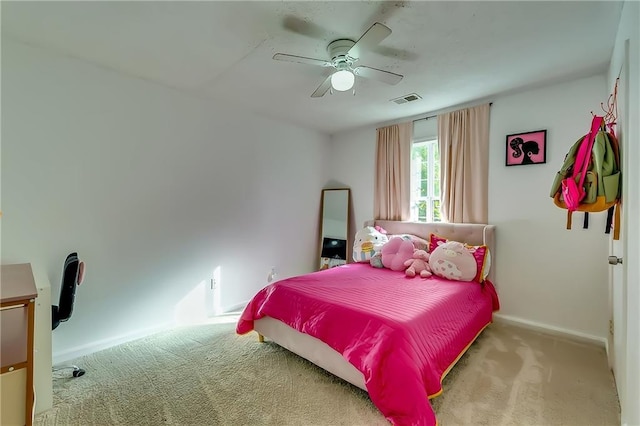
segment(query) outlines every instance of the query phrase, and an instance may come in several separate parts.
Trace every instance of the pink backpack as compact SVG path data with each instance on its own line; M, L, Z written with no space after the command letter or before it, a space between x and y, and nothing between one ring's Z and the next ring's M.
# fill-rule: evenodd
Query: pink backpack
M582 142L578 150L575 161L572 175L562 180L561 184L562 188L561 190L563 199L567 209L571 212L576 211L580 205L586 194L584 187L584 180L587 172L596 135L602 125L603 117L594 115L590 132ZM579 174L579 183L575 182Z
M576 211L585 212L584 228L588 228L588 213L607 211L607 224L604 232L609 233L613 223L614 235L614 240L619 239L620 221L621 182L620 157L618 143L612 128L612 123L607 124L612 129L607 132L604 122L604 118L600 116L593 116L590 132L573 144L565 157L562 167L555 177L552 186L550 194L557 206L567 210L567 229L571 229L572 213Z

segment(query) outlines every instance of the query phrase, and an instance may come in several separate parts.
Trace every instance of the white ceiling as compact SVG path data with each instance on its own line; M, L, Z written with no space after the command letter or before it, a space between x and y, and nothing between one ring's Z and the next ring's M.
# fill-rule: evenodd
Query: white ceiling
M609 62L622 7L622 2L472 1L387 1L322 2L236 1L222 2L150 1L2 2L2 36L57 51L141 78L230 104L238 105L277 119L295 123L331 134L342 130L409 117L475 101L506 92L604 71ZM359 64L403 74L405 78L395 86L361 78L356 83L357 95L346 92L315 98L309 96L323 80L327 68L272 60L274 53L286 53L328 60L326 47L330 41L340 38L358 39L374 22L382 22L394 31L377 48L362 55ZM422 100L400 105L389 100L415 92Z

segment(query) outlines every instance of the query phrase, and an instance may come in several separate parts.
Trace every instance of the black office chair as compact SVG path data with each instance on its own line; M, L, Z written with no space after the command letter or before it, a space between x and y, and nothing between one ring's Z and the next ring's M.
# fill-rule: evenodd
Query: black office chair
M61 322L65 322L71 317L73 309L76 287L82 283L84 276L84 262L80 261L76 252L68 254L63 267L63 271L59 302L58 306L52 305L52 330L55 330ZM63 366L54 368L54 372L68 368L73 368L72 377L79 377L85 374L85 370L73 365Z

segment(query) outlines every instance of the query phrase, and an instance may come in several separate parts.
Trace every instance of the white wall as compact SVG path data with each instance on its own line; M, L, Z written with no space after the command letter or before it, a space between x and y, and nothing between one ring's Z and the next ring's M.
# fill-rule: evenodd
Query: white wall
M354 216L351 221L352 225L350 242L355 234L363 225L365 221L373 218L373 198L374 178L373 169L375 165L375 144L376 132L375 128L366 128L337 134L332 137L328 166L329 175L335 180L351 188L351 194L353 210L351 212Z
M490 136L489 221L497 226L496 283L501 299L501 314L509 318L554 328L603 342L607 332L607 237L604 233L604 214L592 214L590 229L584 230L578 225L583 215L575 214L573 231L565 230L566 211L556 208L549 196L550 185L570 146L590 128L591 111L597 111L600 102L606 99L605 74L492 99ZM375 127L338 134L333 137L331 159L333 176L351 186L357 225L373 217L373 189L375 149ZM505 167L505 138L508 133L548 129L547 164L515 167ZM417 133L426 133L424 121L421 127Z
M54 355L59 359L146 333L172 322L177 304L219 268L222 310L246 302L265 282L273 265L281 278L316 268L318 209L321 190L327 176L324 162L329 138L316 132L266 119L223 105L195 98L164 87L2 38L2 263L33 262L45 265L52 287L53 299L57 298L63 261L68 252L78 251L87 266L86 281L79 287L72 319L54 331Z
M600 103L607 99L605 75L592 77L497 99L491 109L491 140L489 189L489 221L497 226L497 276L502 306L501 314L605 339L608 331L608 236L603 232L606 213L590 214L589 230L582 229L583 213L574 214L572 231L565 230L566 211L556 207L549 196L552 181L571 145L591 128L591 111L598 112ZM505 134L547 129L547 164L540 165L505 167Z

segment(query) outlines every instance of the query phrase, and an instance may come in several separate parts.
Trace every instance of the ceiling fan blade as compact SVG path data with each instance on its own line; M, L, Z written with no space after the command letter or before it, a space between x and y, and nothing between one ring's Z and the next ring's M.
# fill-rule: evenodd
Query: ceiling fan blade
M331 86L331 75L329 75L312 94L311 97L315 98L324 96L324 94L328 91Z
M276 53L273 57L274 60L293 62L312 65L327 67L333 66L332 63L326 60L317 59L299 56L279 53Z
M371 79L374 79L391 85L395 85L401 81L403 77L402 75L378 69L365 66L359 66L353 69L355 75Z
M366 50L370 50L391 34L392 30L380 23L377 22L372 25L350 49L346 55L350 56L355 59L360 58L361 53Z

